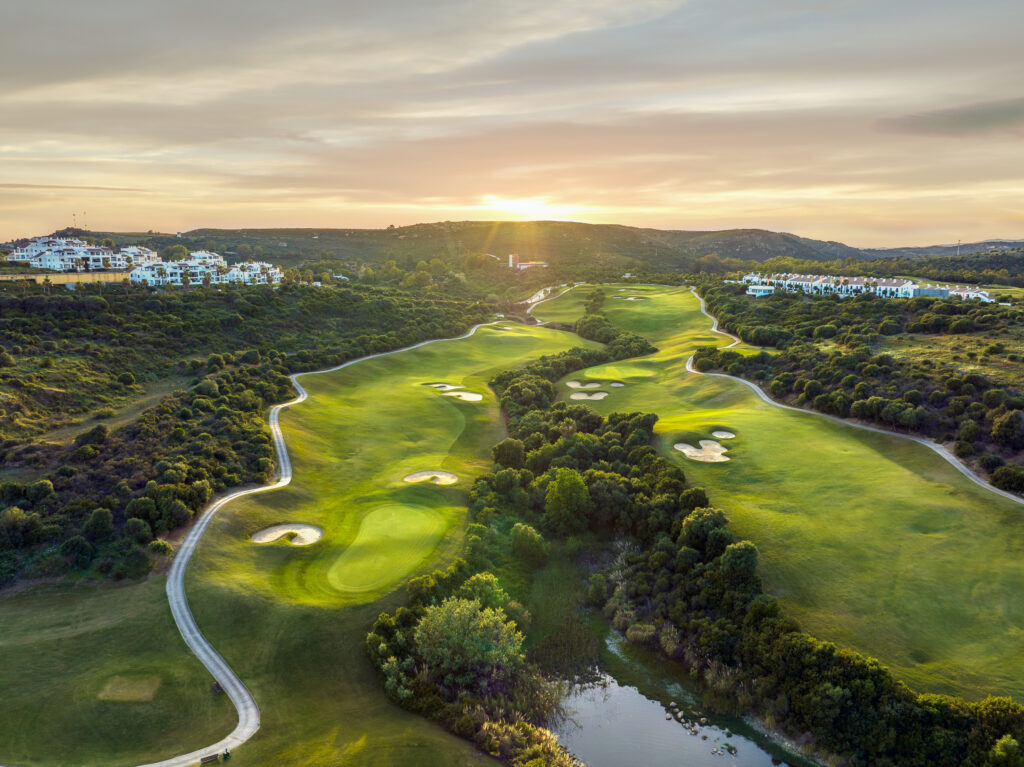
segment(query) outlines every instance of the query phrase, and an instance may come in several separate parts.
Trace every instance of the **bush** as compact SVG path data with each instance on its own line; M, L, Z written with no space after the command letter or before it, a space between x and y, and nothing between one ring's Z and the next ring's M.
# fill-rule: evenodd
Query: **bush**
M635 623L626 630L626 638L631 643L643 646L650 646L654 642L656 635L656 629L654 625L647 623Z
M136 380L134 376L131 372L124 372L119 375L117 379L120 384L127 386L131 386L135 384Z
M997 468L992 472L990 481L992 485L1000 489L1012 492L1024 492L1024 467L1010 464L1001 466Z
M513 527L511 533L511 538L513 550L517 555L534 568L542 567L546 562L548 554L547 545L543 537L536 529L529 525L517 522Z
M171 556L174 551L173 546L168 541L158 538L153 540L148 544L147 549L150 553L161 556Z

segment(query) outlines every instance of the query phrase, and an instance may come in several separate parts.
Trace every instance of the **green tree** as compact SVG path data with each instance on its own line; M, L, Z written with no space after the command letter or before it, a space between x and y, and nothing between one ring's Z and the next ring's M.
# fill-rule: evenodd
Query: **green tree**
M501 588L496 576L489 572L482 572L476 574L467 580L459 589L457 596L464 599L478 601L483 608L505 608L509 601L509 595Z
M991 433L993 440L1006 447L1017 450L1024 448L1024 411L1018 410L1010 410L994 420Z
M508 438L495 445L492 449L492 457L496 464L506 467L516 469L522 468L525 462L526 454L523 442L517 439L512 438Z
M554 477L548 485L545 497L544 518L548 529L560 538L579 533L588 527L588 515L592 507L590 496L582 476L575 470L564 468L555 469Z
M542 535L536 529L529 525L517 522L513 527L511 533L512 548L516 555L535 568L544 565L547 560L547 546Z
M452 597L437 606L427 607L414 635L417 654L426 667L427 673L451 695L461 689L485 690L491 680L515 670L523 664L522 645L524 637L501 609L481 608L480 602Z
M91 539L95 541L102 541L108 539L113 533L113 529L112 512L108 509L102 508L98 508L93 510L89 518L83 527L83 532Z
M1008 734L1000 738L994 745L990 752L989 759L989 764L994 766L1005 767L1024 767L1024 753L1018 741Z

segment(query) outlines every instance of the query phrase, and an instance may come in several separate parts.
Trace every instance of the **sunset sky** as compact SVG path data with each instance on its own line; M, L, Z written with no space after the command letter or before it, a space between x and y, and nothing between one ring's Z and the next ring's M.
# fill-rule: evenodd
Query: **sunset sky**
M374 1L170 0L3 0L0 17L0 240L52 231L85 209L92 229L177 231L201 227L374 227L442 220L555 218L680 229L765 228L864 246L908 245L1024 235L1024 3L1005 0L857 0L691 0Z

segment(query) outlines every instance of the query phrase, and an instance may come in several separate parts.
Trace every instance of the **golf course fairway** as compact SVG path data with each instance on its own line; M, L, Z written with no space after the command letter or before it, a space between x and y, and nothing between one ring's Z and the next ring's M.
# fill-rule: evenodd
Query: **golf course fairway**
M475 476L491 467L490 448L506 434L498 403L485 383L497 372L544 355L591 344L570 333L509 323L503 326L483 326L468 338L437 342L395 354L367 359L338 370L300 377L309 398L281 412L280 421L293 467L293 481L282 489L232 500L211 522L186 575L187 596L199 627L254 694L261 712L261 729L237 753L249 765L462 765L495 763L468 742L391 703L364 652L365 636L377 615L404 603L404 581L413 574L446 566L460 552L469 489ZM307 524L324 530L321 540L297 547L284 539L256 545L250 535L276 524ZM417 472L449 472L458 478L453 484L405 481ZM477 400L446 396L439 382L482 396Z
M698 299L686 288L606 285L604 311L611 323L646 336L660 349L655 355L580 371L566 378L585 383L601 382L606 399L586 403L599 412L644 411L660 415L655 434L660 452L682 466L689 480L707 488L713 504L726 512L736 533L757 544L765 587L810 634L878 659L917 691L956 694L975 701L991 693L1024 697L1024 556L1024 507L975 484L926 447L893 435L871 433L815 415L784 410L765 402L739 380L688 373L685 362L699 345L724 346L730 339L710 331L711 321L701 313ZM579 318L591 286L582 286L535 308L537 319L571 322ZM710 439L714 430L731 431L736 437L722 440L730 460L716 464L688 460L672 445ZM559 382L559 395L566 400L574 389ZM616 296L645 296L639 301L616 300ZM756 349L739 344L736 351L752 354Z

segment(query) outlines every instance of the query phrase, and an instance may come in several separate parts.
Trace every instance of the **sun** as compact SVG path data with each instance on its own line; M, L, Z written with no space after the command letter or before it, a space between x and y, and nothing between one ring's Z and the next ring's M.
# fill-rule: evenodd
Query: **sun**
M479 209L492 212L502 217L517 220L569 220L577 216L583 210L579 206L560 204L551 204L546 197L506 198L494 195L486 195L481 198Z

